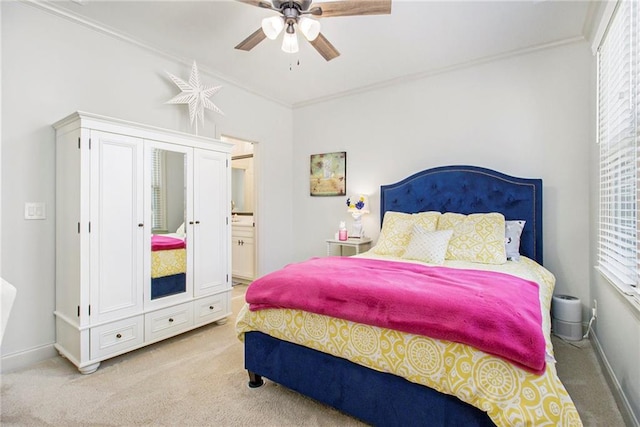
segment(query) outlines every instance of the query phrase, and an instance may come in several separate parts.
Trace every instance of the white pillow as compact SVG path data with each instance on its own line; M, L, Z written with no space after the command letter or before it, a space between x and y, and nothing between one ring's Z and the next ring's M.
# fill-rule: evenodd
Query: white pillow
M411 238L403 255L402 258L421 261L427 263L440 265L444 263L445 257L450 239L453 233L453 230L430 231L419 225L415 224L413 228Z
M506 256L508 260L512 260L517 261L520 257L520 237L526 222L527 221L521 220L512 220L508 221L505 221L505 244Z
M185 229L185 223L183 222L178 228L176 231L176 234L184 236L186 234Z

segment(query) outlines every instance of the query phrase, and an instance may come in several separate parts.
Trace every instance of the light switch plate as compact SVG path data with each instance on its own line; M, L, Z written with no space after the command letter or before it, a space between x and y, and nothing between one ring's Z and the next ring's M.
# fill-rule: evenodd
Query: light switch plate
M44 202L25 202L25 219L30 220L41 220L46 219L46 207Z

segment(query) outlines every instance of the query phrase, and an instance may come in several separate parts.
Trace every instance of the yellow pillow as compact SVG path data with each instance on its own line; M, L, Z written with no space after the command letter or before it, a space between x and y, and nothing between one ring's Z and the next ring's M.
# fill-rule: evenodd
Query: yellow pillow
M425 231L436 231L439 218L441 215L441 213L436 211L429 211L425 212L421 212L412 214L412 218L415 224L421 227Z
M381 255L388 255L398 257L402 256L410 240L413 226L416 222L423 228L429 231L435 231L440 213L441 212L423 212L415 214L411 214L391 211L387 211L384 216L382 229L377 243L373 250L374 253Z
M499 213L473 214L467 215L455 213L444 213L439 217L437 230L453 230L453 234L449 242L446 259L451 260L458 260L490 264L502 264L506 263L505 238L505 220L503 215Z

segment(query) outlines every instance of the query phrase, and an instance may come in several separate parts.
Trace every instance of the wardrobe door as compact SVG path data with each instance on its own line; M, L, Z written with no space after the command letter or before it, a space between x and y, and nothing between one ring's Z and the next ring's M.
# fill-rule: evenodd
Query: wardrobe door
M90 315L92 323L113 320L141 312L143 307L143 227L144 223L143 210L143 144L140 139L117 134L95 131L91 131L90 216Z
M230 282L229 272L230 268L229 253L230 240L228 218L230 210L230 170L228 166L228 154L201 149L194 149L194 206L193 219L190 224L193 230L194 258L193 276L195 296L205 295L230 288Z

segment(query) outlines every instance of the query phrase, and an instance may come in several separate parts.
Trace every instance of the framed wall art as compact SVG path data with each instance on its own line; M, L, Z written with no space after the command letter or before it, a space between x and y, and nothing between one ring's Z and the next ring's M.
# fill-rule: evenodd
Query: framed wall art
M346 196L346 152L332 152L334 153L315 154L310 156L310 196Z

